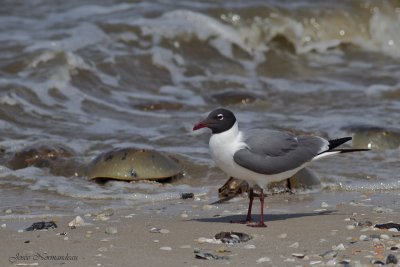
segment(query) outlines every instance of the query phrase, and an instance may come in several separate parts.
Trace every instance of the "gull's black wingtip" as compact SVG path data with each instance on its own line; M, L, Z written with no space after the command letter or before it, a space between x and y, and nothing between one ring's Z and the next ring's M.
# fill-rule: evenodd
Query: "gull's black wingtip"
M356 152L369 151L372 150L367 148L359 149L348 148L342 149L334 149L337 147L353 139L351 138L353 137L346 137L342 138L330 140L329 141L329 147L328 151L331 152L336 151L340 153L347 153Z
M337 139L329 140L329 147L328 151L329 151L353 139L352 138L352 137L346 137Z

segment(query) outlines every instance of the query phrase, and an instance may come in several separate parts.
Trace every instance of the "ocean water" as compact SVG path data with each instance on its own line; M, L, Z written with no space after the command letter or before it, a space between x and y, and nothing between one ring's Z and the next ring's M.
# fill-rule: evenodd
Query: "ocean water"
M97 1L2 1L0 12L0 145L2 152L0 166L0 203L3 210L10 208L17 214L68 213L110 207L116 208L177 198L186 191L217 197L217 190L228 178L215 167L208 153L208 132L192 133L192 126L214 108L222 106L235 110L242 129L265 127L336 138L351 135L351 127L366 125L395 128L400 126L400 3L396 1L364 1L352 0L336 2L306 0L296 1L260 0L240 1L178 1L174 0L134 1L101 0ZM48 168L28 167L12 171L7 164L15 152L30 146L50 143L62 145L71 149L81 164L87 164L99 153L118 147L136 147L168 152L178 156L185 168L185 177L169 184L112 182L101 184L90 182L82 175L53 174ZM324 188L320 191L361 192L400 191L400 171L399 149L395 148L334 157L315 163L311 168L323 182Z

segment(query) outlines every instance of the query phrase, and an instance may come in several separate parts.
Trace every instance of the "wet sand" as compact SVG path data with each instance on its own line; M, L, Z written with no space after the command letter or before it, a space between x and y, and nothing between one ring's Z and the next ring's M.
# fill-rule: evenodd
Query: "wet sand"
M246 264L250 266L344 266L365 266L377 261L386 263L389 253L400 259L400 233L393 230L382 230L372 227L376 224L391 222L400 223L400 213L395 210L377 206L372 195L353 194L354 200L345 202L337 196L337 200L326 203L322 202L319 206L303 204L299 196L285 195L269 197L269 205L266 210L267 228L253 228L238 224L231 224L230 220L244 219L247 201L244 197L219 206L209 206L207 197L169 202L105 212L101 215L95 214L79 214L87 224L71 229L67 224L75 217L49 217L22 219L7 219L3 216L0 231L1 244L0 249L0 266L191 266L242 266ZM231 245L225 244L215 244L214 235L222 231L232 231L245 233L252 236L252 240ZM42 231L22 232L17 229L23 229L40 220L54 220L59 227L55 229ZM195 259L195 251L208 252L225 258L212 260ZM399 195L386 193L386 200L395 203ZM258 219L258 202L254 206L255 219ZM284 207L288 206L295 210L288 212ZM116 229L118 233L106 233ZM56 257L67 256L64 260ZM319 255L326 253L324 257Z

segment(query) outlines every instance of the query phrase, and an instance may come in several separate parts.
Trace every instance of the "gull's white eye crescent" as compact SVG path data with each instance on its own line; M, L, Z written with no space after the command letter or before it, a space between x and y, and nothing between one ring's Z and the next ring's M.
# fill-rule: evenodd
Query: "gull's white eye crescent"
M224 116L222 114L218 114L217 117L218 120L223 120Z

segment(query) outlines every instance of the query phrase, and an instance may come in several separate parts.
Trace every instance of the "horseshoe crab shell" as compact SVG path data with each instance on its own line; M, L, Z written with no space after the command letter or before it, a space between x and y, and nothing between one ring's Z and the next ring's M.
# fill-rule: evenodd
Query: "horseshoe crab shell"
M174 177L182 173L183 169L178 160L166 154L152 150L148 150L131 148L118 148L102 154L95 158L89 165L87 171L87 176L89 180L99 180L110 179L126 181L151 180L161 180Z
M48 168L50 173L54 175L67 177L74 176L83 176L86 167L82 163L81 158L70 148L64 145L53 143L49 143L45 144L37 143L15 152L6 162L6 166L11 169L16 170L32 166L39 168Z
M11 159L7 163L8 167L14 170L25 168L30 166L34 166L40 168L51 167L54 162L61 161L67 158L73 157L75 154L72 150L65 146L57 144L36 144L27 147L19 151L15 152Z
M396 149L400 147L400 129L396 128L386 127L371 126L367 125L362 125L364 126L359 126L353 127L349 130L352 132L353 136L352 144L353 148L368 148L376 150Z

